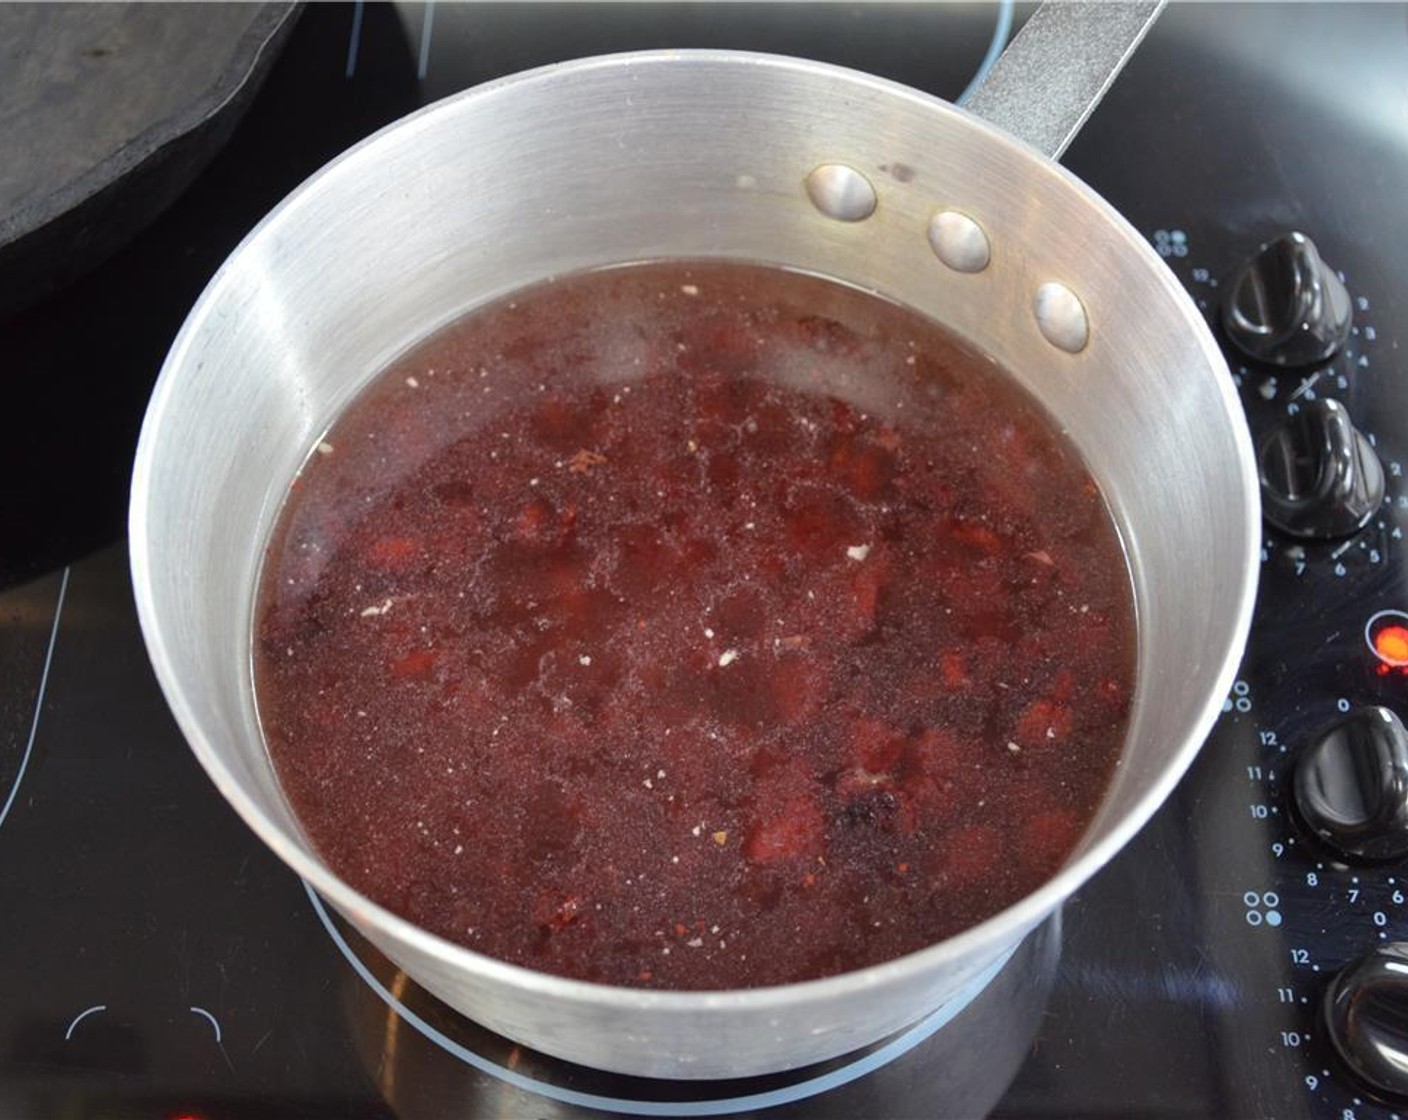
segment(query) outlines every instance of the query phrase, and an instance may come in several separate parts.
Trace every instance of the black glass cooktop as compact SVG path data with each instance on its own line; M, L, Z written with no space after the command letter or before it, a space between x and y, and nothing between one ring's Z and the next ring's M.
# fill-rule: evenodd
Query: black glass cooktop
M149 671L130 600L123 526L130 462L145 400L179 322L219 262L268 208L337 151L419 105L481 81L552 60L655 45L742 47L838 61L957 99L1026 6L790 4L330 5L308 6L242 123L191 188L122 252L68 287L1 321L0 326L0 866L0 1117L396 1117L639 1115L936 1116L1311 1116L1344 1119L1397 1115L1392 1079L1357 1080L1331 1043L1322 1007L1328 993L1358 994L1355 1045L1378 1039L1393 1057L1402 1001L1385 948L1408 936L1408 865L1362 862L1315 839L1292 809L1292 767L1319 744L1327 727L1379 704L1408 716L1408 690L1391 627L1408 622L1403 529L1408 517L1404 310L1408 292L1408 17L1401 5L1175 5L1162 18L1064 160L1130 218L1213 318L1229 277L1264 242L1293 230L1307 234L1349 292L1354 326L1334 358L1308 368L1261 365L1228 351L1255 437L1337 400L1383 469L1386 491L1361 530L1331 541L1301 541L1268 526L1254 636L1223 718L1192 771L1150 826L964 1007L952 1006L866 1053L784 1077L701 1085L635 1081L565 1066L493 1037L435 1003L329 914L228 810L185 747Z

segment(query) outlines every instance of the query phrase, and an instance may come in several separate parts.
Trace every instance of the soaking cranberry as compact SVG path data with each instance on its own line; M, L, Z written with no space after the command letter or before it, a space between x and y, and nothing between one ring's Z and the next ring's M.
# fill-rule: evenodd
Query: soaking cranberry
M566 277L478 310L399 360L328 431L287 500L262 573L255 652L258 701L271 754L292 806L325 860L351 885L431 931L523 966L615 985L721 990L796 981L885 961L951 935L1015 902L1061 866L1097 808L1122 741L1133 676L1133 622L1127 573L1113 525L1078 457L1015 384L936 325L876 297L817 278L741 264L660 263Z

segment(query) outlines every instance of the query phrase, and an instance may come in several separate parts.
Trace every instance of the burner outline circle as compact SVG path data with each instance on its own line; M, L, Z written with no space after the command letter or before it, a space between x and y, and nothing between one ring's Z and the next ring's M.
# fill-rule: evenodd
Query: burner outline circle
M70 576L70 567L66 566L63 570L38 688L36 693L35 706L25 747L10 790L0 807L0 827L4 823L15 803L33 752L47 689L61 619Z
M720 1098L680 1101L621 1098L565 1088L513 1071L456 1042L411 1010L378 979L356 953L332 919L324 902L305 880L303 886L322 925L348 963L376 996L426 1039L469 1066L514 1087L568 1105L610 1111L633 1116L664 1117L711 1116L733 1114L796 1103L846 1085L897 1060L934 1035L982 993L1014 955L1018 945L1004 953L946 1003L881 1046L843 1066L778 1089Z

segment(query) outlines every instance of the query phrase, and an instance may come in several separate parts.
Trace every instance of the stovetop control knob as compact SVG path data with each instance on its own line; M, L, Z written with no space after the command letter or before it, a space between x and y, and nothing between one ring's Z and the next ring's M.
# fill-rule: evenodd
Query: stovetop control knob
M1350 296L1337 275L1321 258L1314 243L1302 233L1292 232L1262 245L1226 285L1222 308L1223 327L1230 341L1251 358L1280 366L1298 367L1314 365L1331 357L1349 336L1352 314Z
M1258 454L1264 517L1274 526L1301 538L1330 539L1354 533L1371 518L1383 500L1385 483L1383 467L1367 438L1354 427L1343 405L1331 398L1305 402L1297 413L1286 418L1261 441Z
M1324 1011L1329 1035L1336 1050L1354 1074L1376 1091L1391 1097L1408 1099L1408 942L1384 942L1337 974L1326 992Z
M1314 738L1295 760L1293 790L1295 808L1304 824L1337 854L1353 862L1370 863L1399 860L1408 855L1408 732L1395 714L1385 707L1362 707Z

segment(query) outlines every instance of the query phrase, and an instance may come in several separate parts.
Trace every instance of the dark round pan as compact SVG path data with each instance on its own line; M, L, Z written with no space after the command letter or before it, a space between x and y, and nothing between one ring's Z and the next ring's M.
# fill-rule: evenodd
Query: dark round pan
M300 5L291 3L230 4L0 4L0 315L20 309L68 283L119 248L171 203L217 152L243 114L291 28Z

